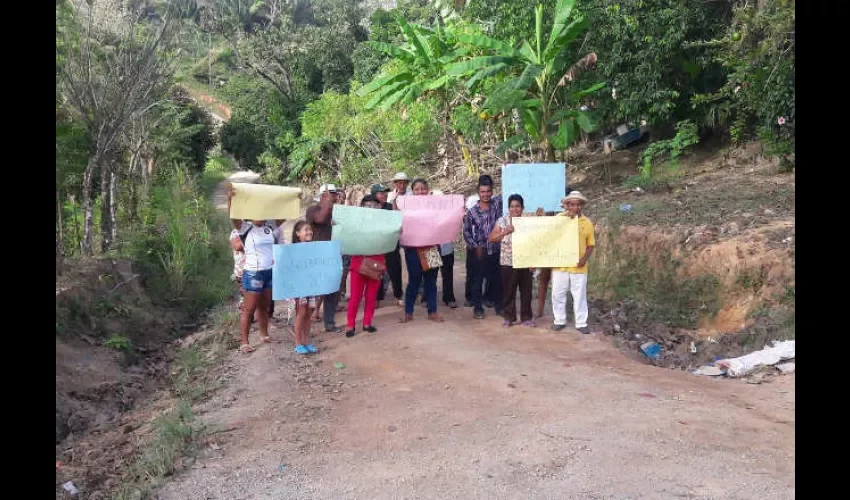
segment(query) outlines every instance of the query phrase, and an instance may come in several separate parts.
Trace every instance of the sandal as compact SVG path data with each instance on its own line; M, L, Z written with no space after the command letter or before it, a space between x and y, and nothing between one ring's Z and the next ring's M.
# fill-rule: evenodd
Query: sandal
M400 323L405 324L403 323L408 323L413 321L413 316L411 315L405 315L400 321Z
M307 355L305 354L310 354L310 350L304 345L299 345L294 348L294 352L298 354Z
M253 352L257 349L255 348L249 344L241 344L239 348L239 351L244 354L248 354Z
M504 320L502 325L504 329L505 328L508 328L512 326L513 326L514 322L513 321L505 320Z
M275 339L273 339L269 336L261 336L259 337L262 343L279 343L282 341Z
M436 313L433 313L428 315L428 319L435 322L444 322L444 318Z
M318 347L317 349L313 344L308 344L304 346L310 353L318 353L319 351Z
M529 320L521 323L521 326L536 328L536 324L533 320Z

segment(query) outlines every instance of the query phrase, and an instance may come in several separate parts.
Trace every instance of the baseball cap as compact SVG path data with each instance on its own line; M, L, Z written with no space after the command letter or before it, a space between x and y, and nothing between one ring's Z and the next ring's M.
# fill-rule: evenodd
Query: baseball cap
M382 184L373 184L370 189L370 193L373 195L379 192L389 192L390 188L387 187Z
M326 192L336 193L338 190L335 184L324 184L320 186L317 196L314 199L314 201L319 201L322 194Z

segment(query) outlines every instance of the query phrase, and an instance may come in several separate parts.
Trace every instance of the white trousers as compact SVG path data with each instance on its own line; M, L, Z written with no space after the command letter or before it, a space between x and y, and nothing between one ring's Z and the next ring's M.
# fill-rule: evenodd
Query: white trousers
M587 274L569 272L552 270L552 295L554 322L555 325L566 325L566 304L568 291L572 293L575 322L575 328L587 327L588 312L587 297Z

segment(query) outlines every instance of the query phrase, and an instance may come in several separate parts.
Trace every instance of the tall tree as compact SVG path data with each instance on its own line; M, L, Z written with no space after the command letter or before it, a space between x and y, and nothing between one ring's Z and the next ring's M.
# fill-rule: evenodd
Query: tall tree
M57 85L75 116L87 131L91 141L90 155L82 178L82 197L84 216L84 228L81 251L87 256L93 253L93 231L94 185L96 173L100 173L100 190L102 198L102 248L106 251L114 240L117 229L115 222L117 177L119 173L114 164L121 136L127 125L161 102L173 72L173 68L166 54L171 35L171 16L167 11L159 25L142 24L138 13L132 14L126 11L105 13L90 2L88 9L82 5L75 6L72 15L61 18L66 24L61 32L65 39L62 44L57 43L57 52L62 50Z

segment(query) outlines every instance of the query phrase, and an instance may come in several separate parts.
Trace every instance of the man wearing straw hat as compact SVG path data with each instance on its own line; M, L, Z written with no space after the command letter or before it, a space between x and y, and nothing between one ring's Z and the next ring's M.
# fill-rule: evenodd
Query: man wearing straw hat
M387 195L387 202L391 204L395 205L395 201L398 196L409 195L413 193L409 186L409 178L405 172L398 172L393 176L392 181L395 188Z
M587 324L588 316L587 293L587 262L593 253L595 245L594 227L589 219L581 213L588 199L578 191L572 191L562 199L562 206L566 211L557 215L573 218L578 218L579 234L579 261L575 267L570 267L553 269L552 276L552 295L554 322L552 329L559 332L566 327L566 302L568 290L572 295L576 330L583 334L590 334Z

